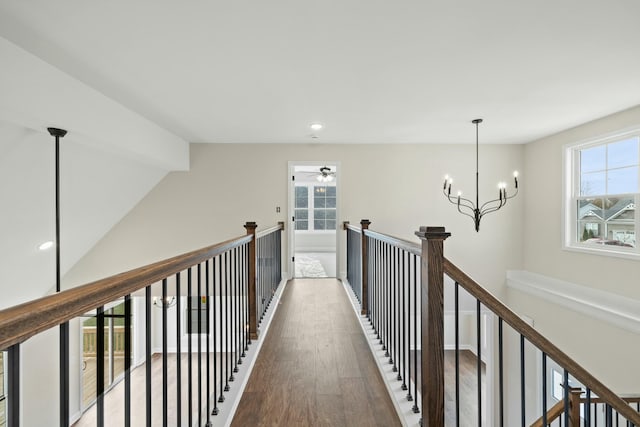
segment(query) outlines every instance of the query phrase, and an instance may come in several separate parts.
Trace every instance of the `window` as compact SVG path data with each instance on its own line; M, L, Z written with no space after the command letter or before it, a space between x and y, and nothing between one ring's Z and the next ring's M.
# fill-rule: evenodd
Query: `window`
M336 230L336 187L333 185L303 185L295 186L295 207L294 212L295 218L296 230Z
M187 334L209 334L209 323L207 313L208 300L207 296L192 296L190 301L188 301L187 314L188 318L187 325ZM198 330L198 320L200 320L200 330Z
M571 182L567 188L570 192L567 203L565 247L607 253L629 254L633 256L640 255L636 241L637 232L640 228L638 215L635 208L640 198L640 129L617 136L605 138L569 147L567 153L571 161L567 176Z
M125 303L121 302L104 310L104 335L99 338L97 331L97 320L95 312L84 315L82 323L82 408L89 408L96 400L96 392L95 379L97 375L97 358L102 357L104 361L104 385L106 391L112 387L124 377L125 365ZM98 340L103 340L104 350L103 356L98 354ZM132 317L131 341L133 345L133 319Z

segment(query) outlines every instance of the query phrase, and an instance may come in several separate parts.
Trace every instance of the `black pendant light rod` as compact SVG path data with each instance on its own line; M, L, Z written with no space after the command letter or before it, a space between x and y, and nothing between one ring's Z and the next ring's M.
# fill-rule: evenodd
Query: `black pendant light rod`
M64 137L68 132L65 130L51 127L46 129L49 131L50 135L55 137L55 199L56 221L56 292L60 292L61 288L60 258L60 181L60 165L59 144L60 138Z
M68 427L70 415L69 404L69 373L70 369L69 360L70 356L69 349L69 324L66 322L61 324L59 333L60 339L60 357L59 361L60 369L60 414L59 426L63 427ZM60 149L59 145L60 139L66 135L68 131L57 128L47 128L51 136L55 137L55 199L56 221L56 292L61 292L60 241Z
M480 205L479 198L479 124L483 122L483 119L475 119L471 121L476 127L476 187L475 204L472 200L462 197L462 192L458 192L457 196L451 196L451 188L453 180L447 175L444 182L443 193L450 203L457 205L457 208L460 213L473 219L476 231L479 232L480 223L481 219L485 214L497 211L506 204L508 200L516 196L518 192L518 172L514 171L514 176L515 192L511 195L507 195L506 184L502 182L498 184L499 193L499 197Z

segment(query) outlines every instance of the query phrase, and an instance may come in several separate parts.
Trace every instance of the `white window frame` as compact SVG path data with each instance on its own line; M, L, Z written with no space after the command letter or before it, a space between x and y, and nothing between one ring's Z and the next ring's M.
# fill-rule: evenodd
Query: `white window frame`
M566 145L563 151L563 226L562 234L563 238L563 249L571 251L640 260L640 246L637 241L637 237L640 232L640 214L636 211L635 218L636 248L610 245L596 245L580 242L577 235L577 201L582 197L579 193L580 172L579 151L584 149L614 142L634 137L640 137L640 125L601 136ZM640 193L601 195L605 197L633 196L637 207L640 201ZM638 186L640 190L640 172ZM593 198L601 197L597 195Z

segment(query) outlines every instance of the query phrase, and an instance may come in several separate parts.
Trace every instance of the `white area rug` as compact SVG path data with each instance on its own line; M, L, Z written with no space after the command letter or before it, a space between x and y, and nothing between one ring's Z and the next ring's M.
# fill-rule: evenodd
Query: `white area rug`
M319 260L315 258L305 255L297 254L295 258L295 277L328 277L324 268Z

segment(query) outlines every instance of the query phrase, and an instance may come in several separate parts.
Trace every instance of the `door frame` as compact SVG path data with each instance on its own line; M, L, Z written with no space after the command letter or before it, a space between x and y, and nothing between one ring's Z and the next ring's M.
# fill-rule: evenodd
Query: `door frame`
M318 166L318 168L327 165L335 165L337 173L336 180L336 237L335 241L336 255L336 278L340 278L341 274L340 262L339 264L341 252L342 233L340 233L342 221L340 220L341 206L341 181L342 167L340 161L325 160L301 161L290 161L288 163L288 217L287 221L288 227L287 263L288 273L288 278L291 279L295 278L295 263L293 260L295 252L295 225L293 220L294 216L295 190L295 182L293 178L296 166Z

